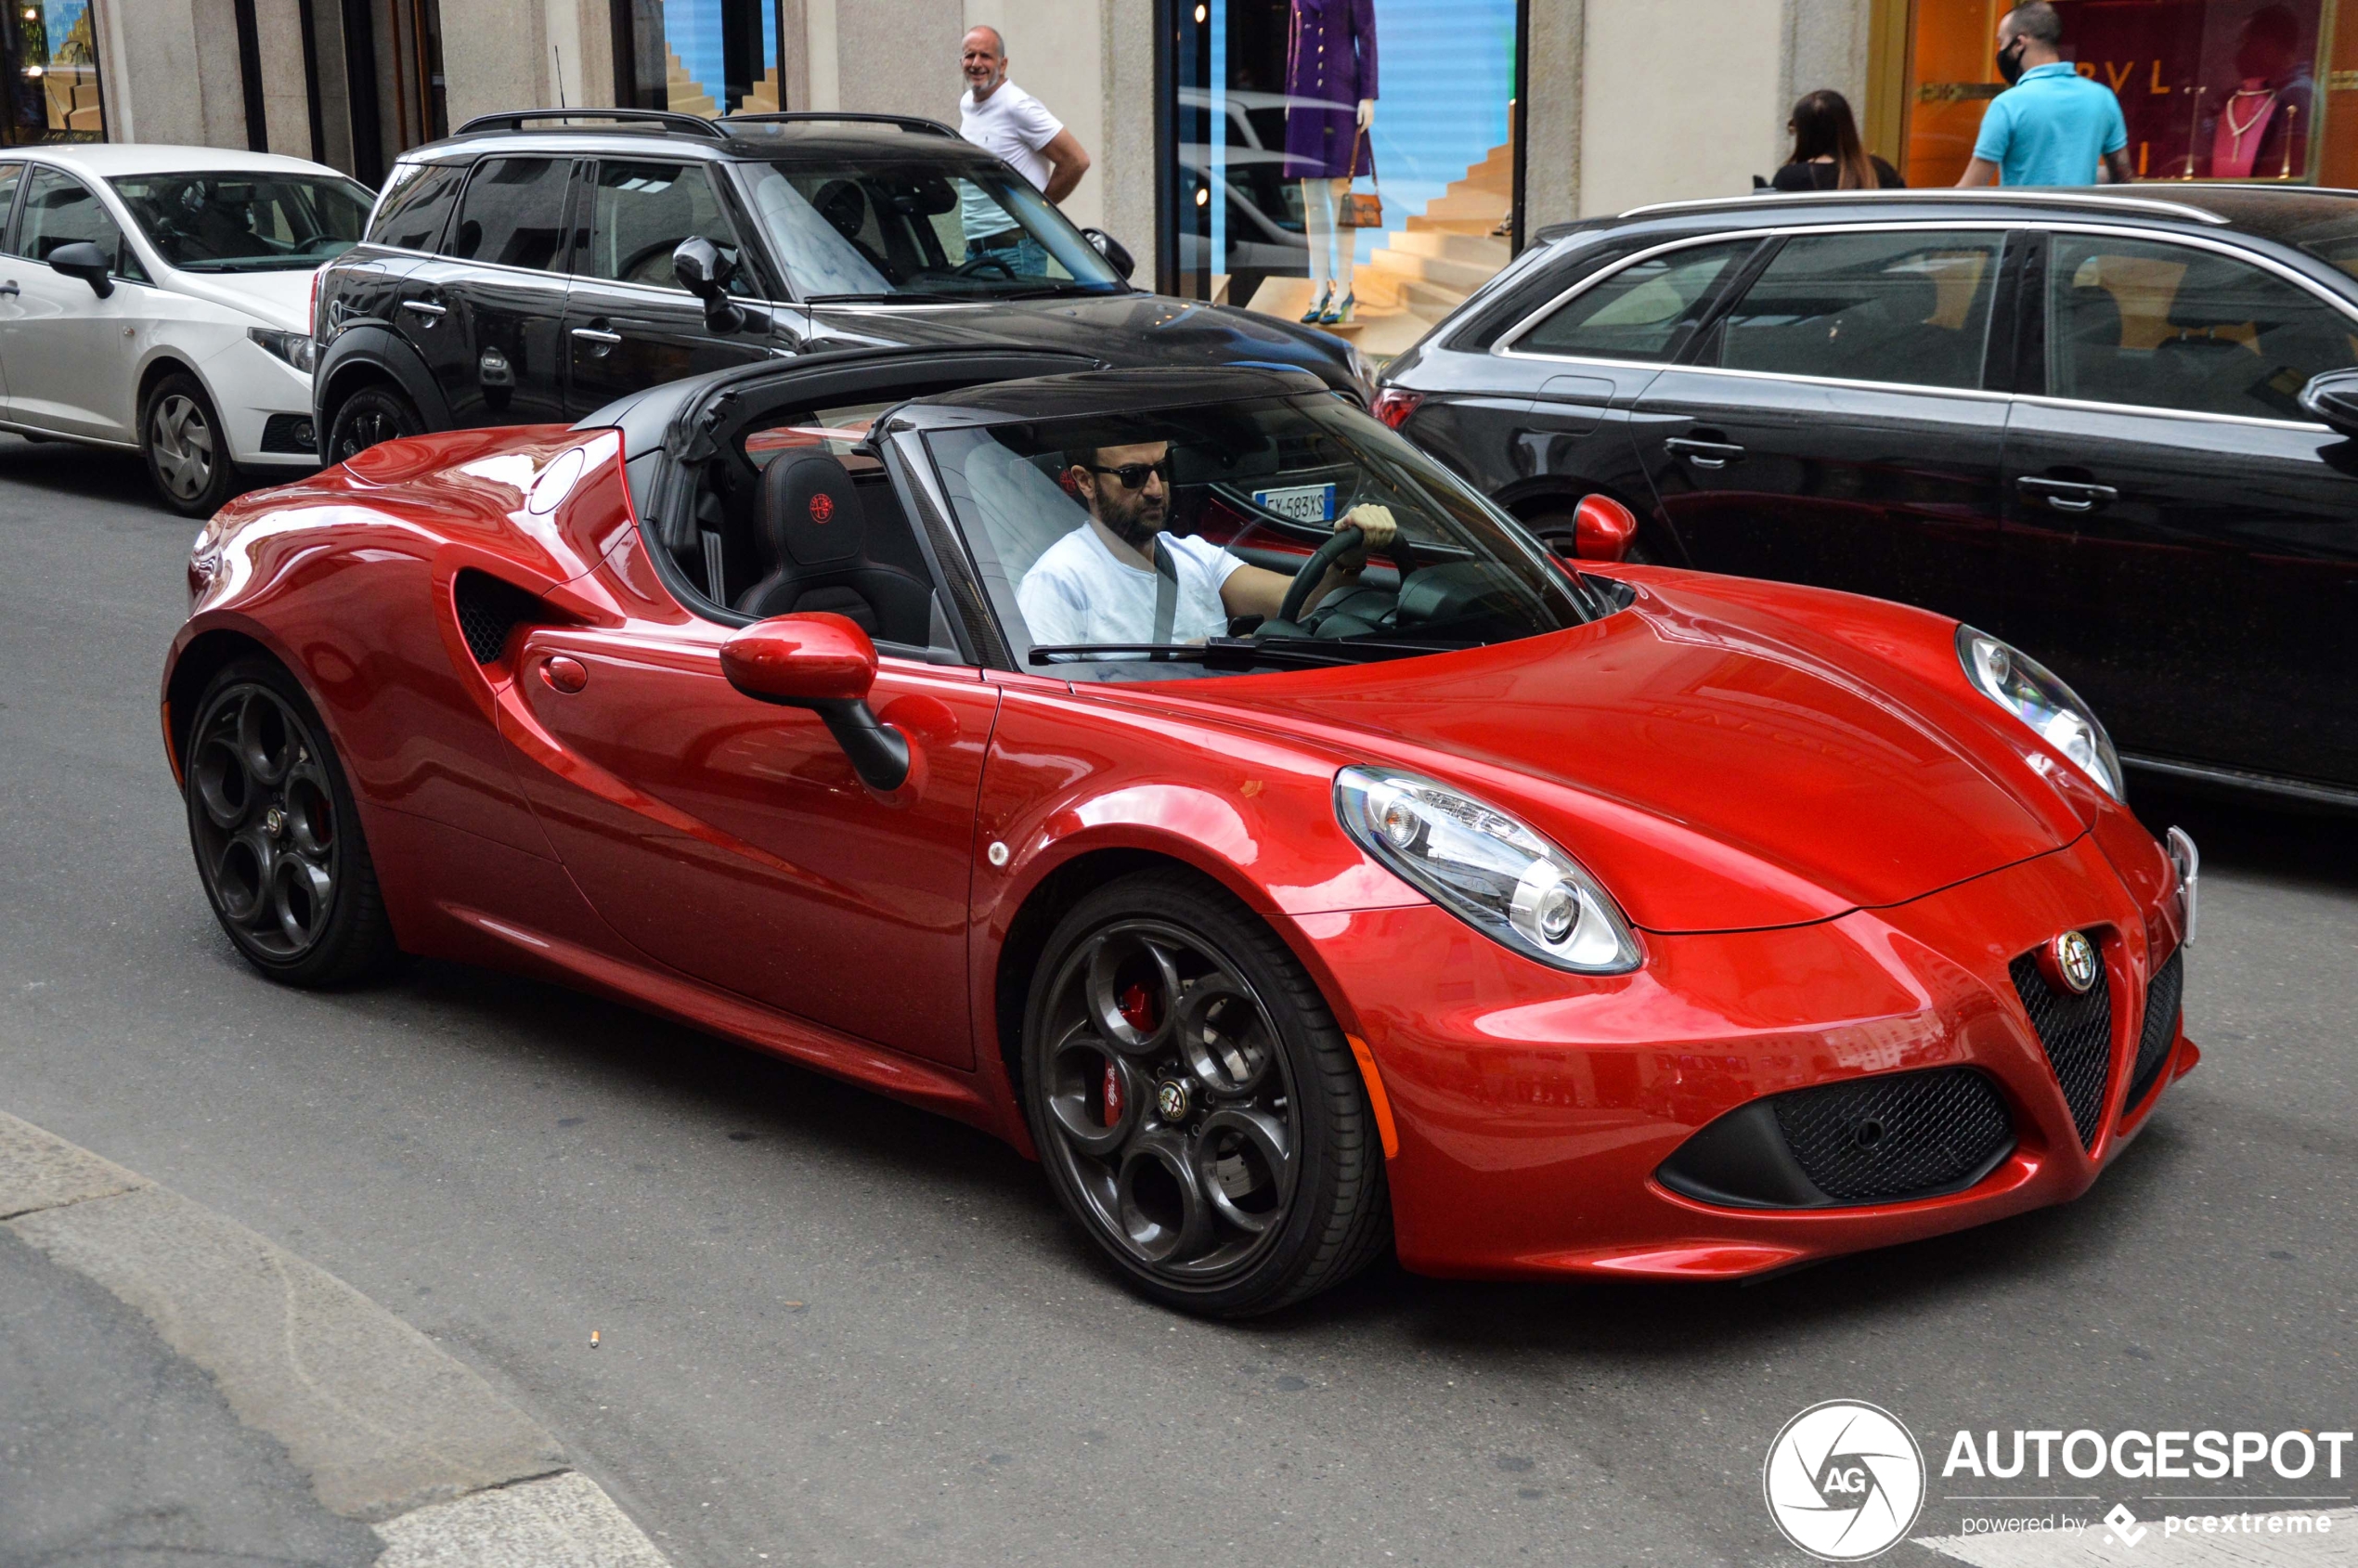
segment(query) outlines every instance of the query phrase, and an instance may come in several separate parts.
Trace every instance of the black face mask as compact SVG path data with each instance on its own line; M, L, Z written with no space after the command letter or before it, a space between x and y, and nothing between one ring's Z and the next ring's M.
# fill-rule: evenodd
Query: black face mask
M2023 74L2022 57L2026 42L2018 38L2007 46L1999 50L1996 56L1996 63L2001 75L2009 85L2016 84Z

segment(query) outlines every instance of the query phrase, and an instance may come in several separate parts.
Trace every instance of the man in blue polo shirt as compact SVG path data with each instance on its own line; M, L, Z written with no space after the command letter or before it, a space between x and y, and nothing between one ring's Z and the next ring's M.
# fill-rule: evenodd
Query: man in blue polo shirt
M2134 177L2126 152L2126 127L2118 102L2111 89L2079 74L2059 52L2062 24L2054 6L2041 0L2016 6L2001 19L1997 33L1999 71L2012 85L1989 103L1961 186L2083 186L2095 183L2100 163L2114 183L2127 183Z

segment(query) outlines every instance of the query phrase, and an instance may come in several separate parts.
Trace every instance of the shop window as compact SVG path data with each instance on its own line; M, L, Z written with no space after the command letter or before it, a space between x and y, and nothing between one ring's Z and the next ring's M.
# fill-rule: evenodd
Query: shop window
M5 120L0 122L0 144L17 145L105 139L93 0L10 0L0 7L0 76L4 76L9 96Z
M1781 374L1957 388L1978 386L2000 242L1998 235L1909 233L1805 235L1789 240L1713 330L1700 360L1726 368Z
M1516 190L1513 128L1520 0L1178 0L1166 49L1168 91L1162 284L1173 292L1296 319L1324 305L1334 314L1323 324L1378 358L1404 348L1510 259ZM1353 197L1381 203L1380 221L1352 227ZM1355 127L1360 100L1372 99L1372 128L1362 137Z
M2065 29L2061 52L2079 74L2109 87L2122 105L2131 164L2141 180L2235 180L2348 185L2358 180L2358 0L2057 0ZM1911 9L1905 108L1905 173L1911 186L1950 186L1964 170L1988 102L2005 88L1993 62L1995 27L2009 6L2003 0L1915 0Z
M732 113L776 112L786 108L782 84L780 0L613 0L618 97L628 106L713 117Z
M2196 412L2285 420L2306 420L2297 395L2318 373L2358 364L2358 336L2350 318L2304 289L2263 270L2210 250L2105 237L2058 235L2049 270L2049 390L2060 397Z

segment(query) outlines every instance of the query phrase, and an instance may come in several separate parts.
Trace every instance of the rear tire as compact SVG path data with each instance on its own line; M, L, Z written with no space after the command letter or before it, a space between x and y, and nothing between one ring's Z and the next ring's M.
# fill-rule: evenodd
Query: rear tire
M1177 868L1128 875L1084 897L1055 928L1031 981L1023 1038L1023 1102L1044 1166L1063 1205L1134 1289L1162 1304L1198 1315L1233 1318L1270 1313L1341 1283L1383 1253L1391 1236L1384 1156L1354 1055L1315 982L1276 934L1225 891Z
M360 388L337 408L330 425L327 460L330 465L343 462L366 449L386 441L423 434L427 426L414 403L404 394L388 385L377 384Z
M317 710L294 677L273 659L250 655L216 673L199 701L184 759L184 797L199 875L217 918L242 957L272 980L306 989L338 985L382 971L397 956L395 941L350 787Z
M140 449L152 483L164 504L185 516L208 519L240 490L241 476L232 460L225 428L202 384L192 374L175 373L161 379L149 391L140 411Z

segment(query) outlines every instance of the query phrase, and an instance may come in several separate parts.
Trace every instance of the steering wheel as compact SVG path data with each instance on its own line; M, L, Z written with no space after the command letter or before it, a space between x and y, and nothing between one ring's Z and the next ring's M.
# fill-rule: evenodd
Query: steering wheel
M1276 619L1289 623L1297 622L1310 595L1337 562L1345 555L1364 545L1366 535L1356 525L1349 525L1338 530L1305 560L1296 573L1281 604Z
M994 254L986 253L971 257L953 269L953 275L961 278L978 276L984 268L996 268L1001 275L1013 281L1017 277L1008 262Z

